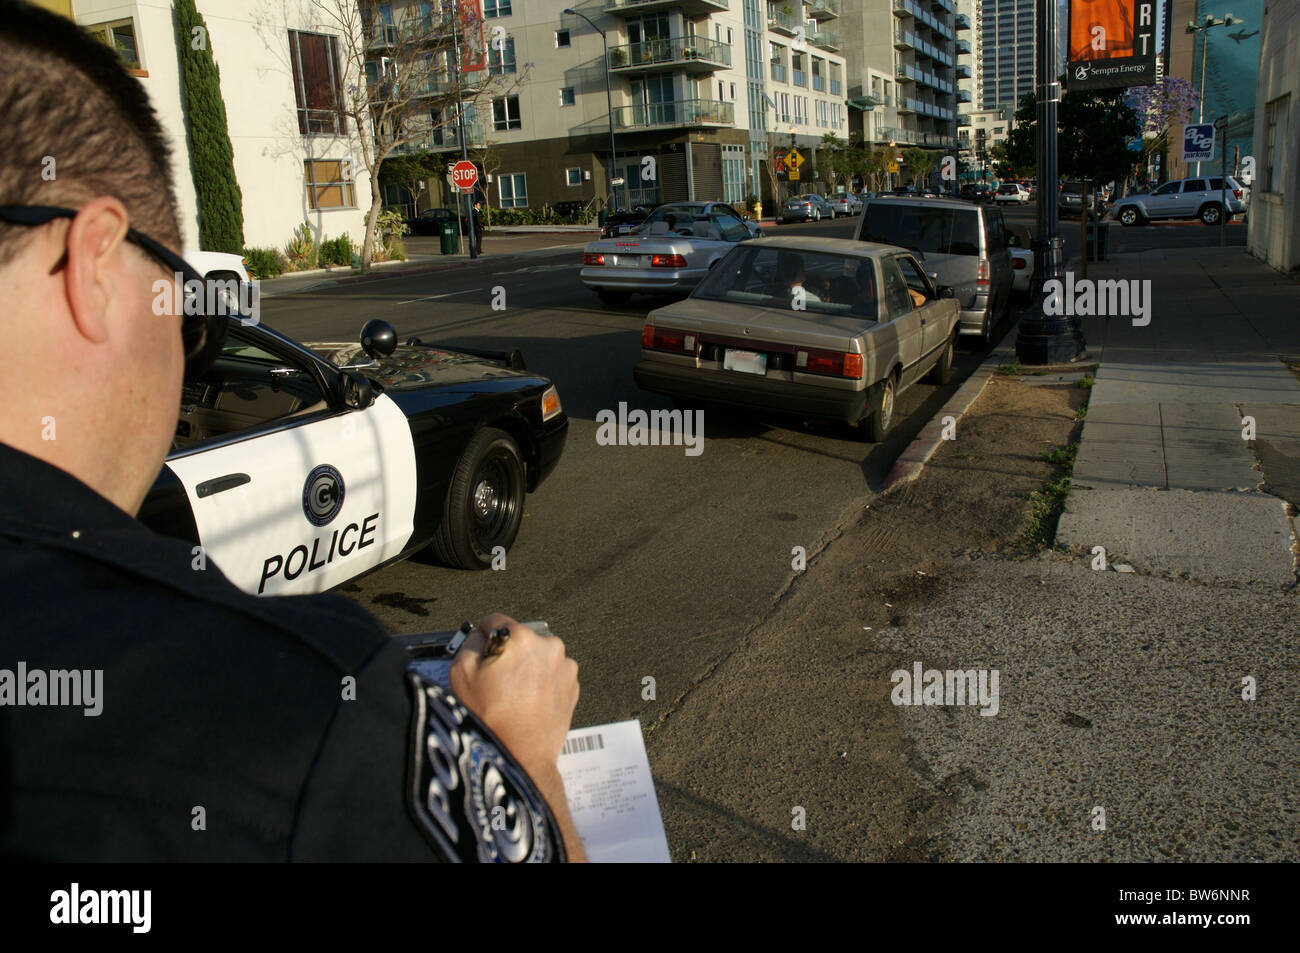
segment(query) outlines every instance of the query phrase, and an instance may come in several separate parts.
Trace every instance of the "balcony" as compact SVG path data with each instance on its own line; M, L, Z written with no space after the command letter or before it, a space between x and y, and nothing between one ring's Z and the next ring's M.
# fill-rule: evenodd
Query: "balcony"
M956 68L956 79L968 79L972 77L971 68L966 65L958 65Z
M841 11L840 0L808 0L808 13L811 18L821 21L838 18Z
M825 91L825 78L819 75L814 74L812 78L812 91L821 92Z
M436 152L460 149L459 129L456 123L452 122L413 141L398 146L393 150L393 154L415 154L429 152ZM465 127L465 141L468 146L482 146L486 140L483 124L467 123Z
M621 130L715 126L734 126L734 102L700 99L692 99L618 107L614 109L614 129Z
M967 40L962 39L956 41L956 51L958 55L969 55L972 51L971 45Z
M774 82L786 83L787 79L787 71L785 66L779 63L773 62L771 65L771 77Z
M898 102L897 111L900 115L907 114L913 114L917 111L916 108L917 100L906 97L901 97Z
M955 18L955 27L958 31L971 29L971 22L969 18L966 14L958 14Z
M818 47L829 51L837 52L842 49L841 42L838 34L827 31L816 30L807 35L809 42Z
M913 16L912 10L913 6L908 0L893 0L893 12L896 18L907 18Z
M967 127L971 126L971 117L967 114L959 114L956 121L957 127Z
M840 80L832 78L830 81L830 87L829 91L831 95L836 96L841 94L842 85Z
M767 16L767 23L768 29L774 32L793 37L799 29L806 29L806 23L796 15L783 13L775 4L769 4Z
M630 74L673 67L684 67L687 72L703 73L731 66L731 45L700 37L688 36L652 40L641 43L611 47L609 51L609 66L613 72Z
M904 51L913 49L916 38L910 31L905 30L900 27L896 27L894 34L894 40L893 44L895 49Z
M908 67L904 64L900 63L896 65L895 72L896 79L901 82L914 82Z
M622 16L635 17L648 12L663 11L673 7L678 7L686 14L692 16L704 15L729 10L729 0L604 0L603 9L606 13Z
M807 86L806 72L800 69L794 69L793 72L792 84L796 86L803 87Z
M959 90L957 93L957 101L960 103L972 103L972 92L965 90Z

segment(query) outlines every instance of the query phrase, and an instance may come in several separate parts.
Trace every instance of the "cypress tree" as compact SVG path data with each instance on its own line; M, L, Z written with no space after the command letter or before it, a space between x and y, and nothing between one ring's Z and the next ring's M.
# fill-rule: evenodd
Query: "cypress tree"
M200 243L201 249L239 254L243 248L242 194L234 172L233 150L228 131L226 112L220 89L219 71L212 54L210 39L206 25L193 0L177 0L175 7L191 169L198 200Z

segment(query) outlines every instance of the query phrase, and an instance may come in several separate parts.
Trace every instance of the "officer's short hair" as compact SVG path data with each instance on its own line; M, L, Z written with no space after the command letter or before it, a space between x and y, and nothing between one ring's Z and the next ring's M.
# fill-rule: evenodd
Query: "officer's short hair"
M102 195L112 195L124 203L132 226L175 248L181 242L168 147L162 127L139 80L129 74L116 51L68 19L20 0L6 0L0 13L0 175L0 205L44 205L77 208ZM7 262L30 229L0 223L0 264ZM53 178L47 178L50 164L45 157L53 158Z

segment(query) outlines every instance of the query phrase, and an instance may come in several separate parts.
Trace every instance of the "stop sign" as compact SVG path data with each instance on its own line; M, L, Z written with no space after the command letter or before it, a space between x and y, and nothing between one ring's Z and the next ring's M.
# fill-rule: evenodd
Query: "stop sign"
M478 179L478 171L472 162L462 159L453 166L451 174L453 182L461 191L467 191L473 188Z

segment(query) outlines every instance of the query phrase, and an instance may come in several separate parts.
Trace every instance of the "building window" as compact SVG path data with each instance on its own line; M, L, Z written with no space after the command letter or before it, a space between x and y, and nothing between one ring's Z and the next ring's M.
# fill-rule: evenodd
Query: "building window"
M309 205L310 209L355 208L355 182L349 177L345 179L345 172L349 172L352 162L339 159L322 160L318 159L307 159L304 164L305 180Z
M1261 191L1283 194L1283 178L1282 171L1285 167L1285 145L1287 137L1287 119L1291 95L1287 94L1279 98L1267 103L1264 161L1260 183Z
M494 127L496 131L502 131L522 128L519 106L519 96L510 96L493 99L493 107Z
M582 182L582 170L578 167L565 169L566 181L567 186L580 186Z
M560 106L570 106L576 104L576 95L574 87L565 87L560 90Z
M347 133L347 121L341 110L343 100L339 78L337 37L326 35L289 31L291 65L293 70L299 130L302 135L343 135Z
M803 54L799 53L792 53L791 57L792 75L792 81L795 86L807 86L803 65Z
M138 71L142 70L138 47L136 41L133 19L128 19L99 24L86 28L118 53L129 70Z
M511 0L483 0L483 15L485 19L502 17L511 15Z
M571 37L569 29L555 31L555 40L557 48L569 48L571 45Z
M488 54L489 74L494 75L516 74L516 65L514 37L505 37L500 50L489 46Z
M497 176L499 191L500 208L527 207L526 175L522 173L516 174L503 174Z

